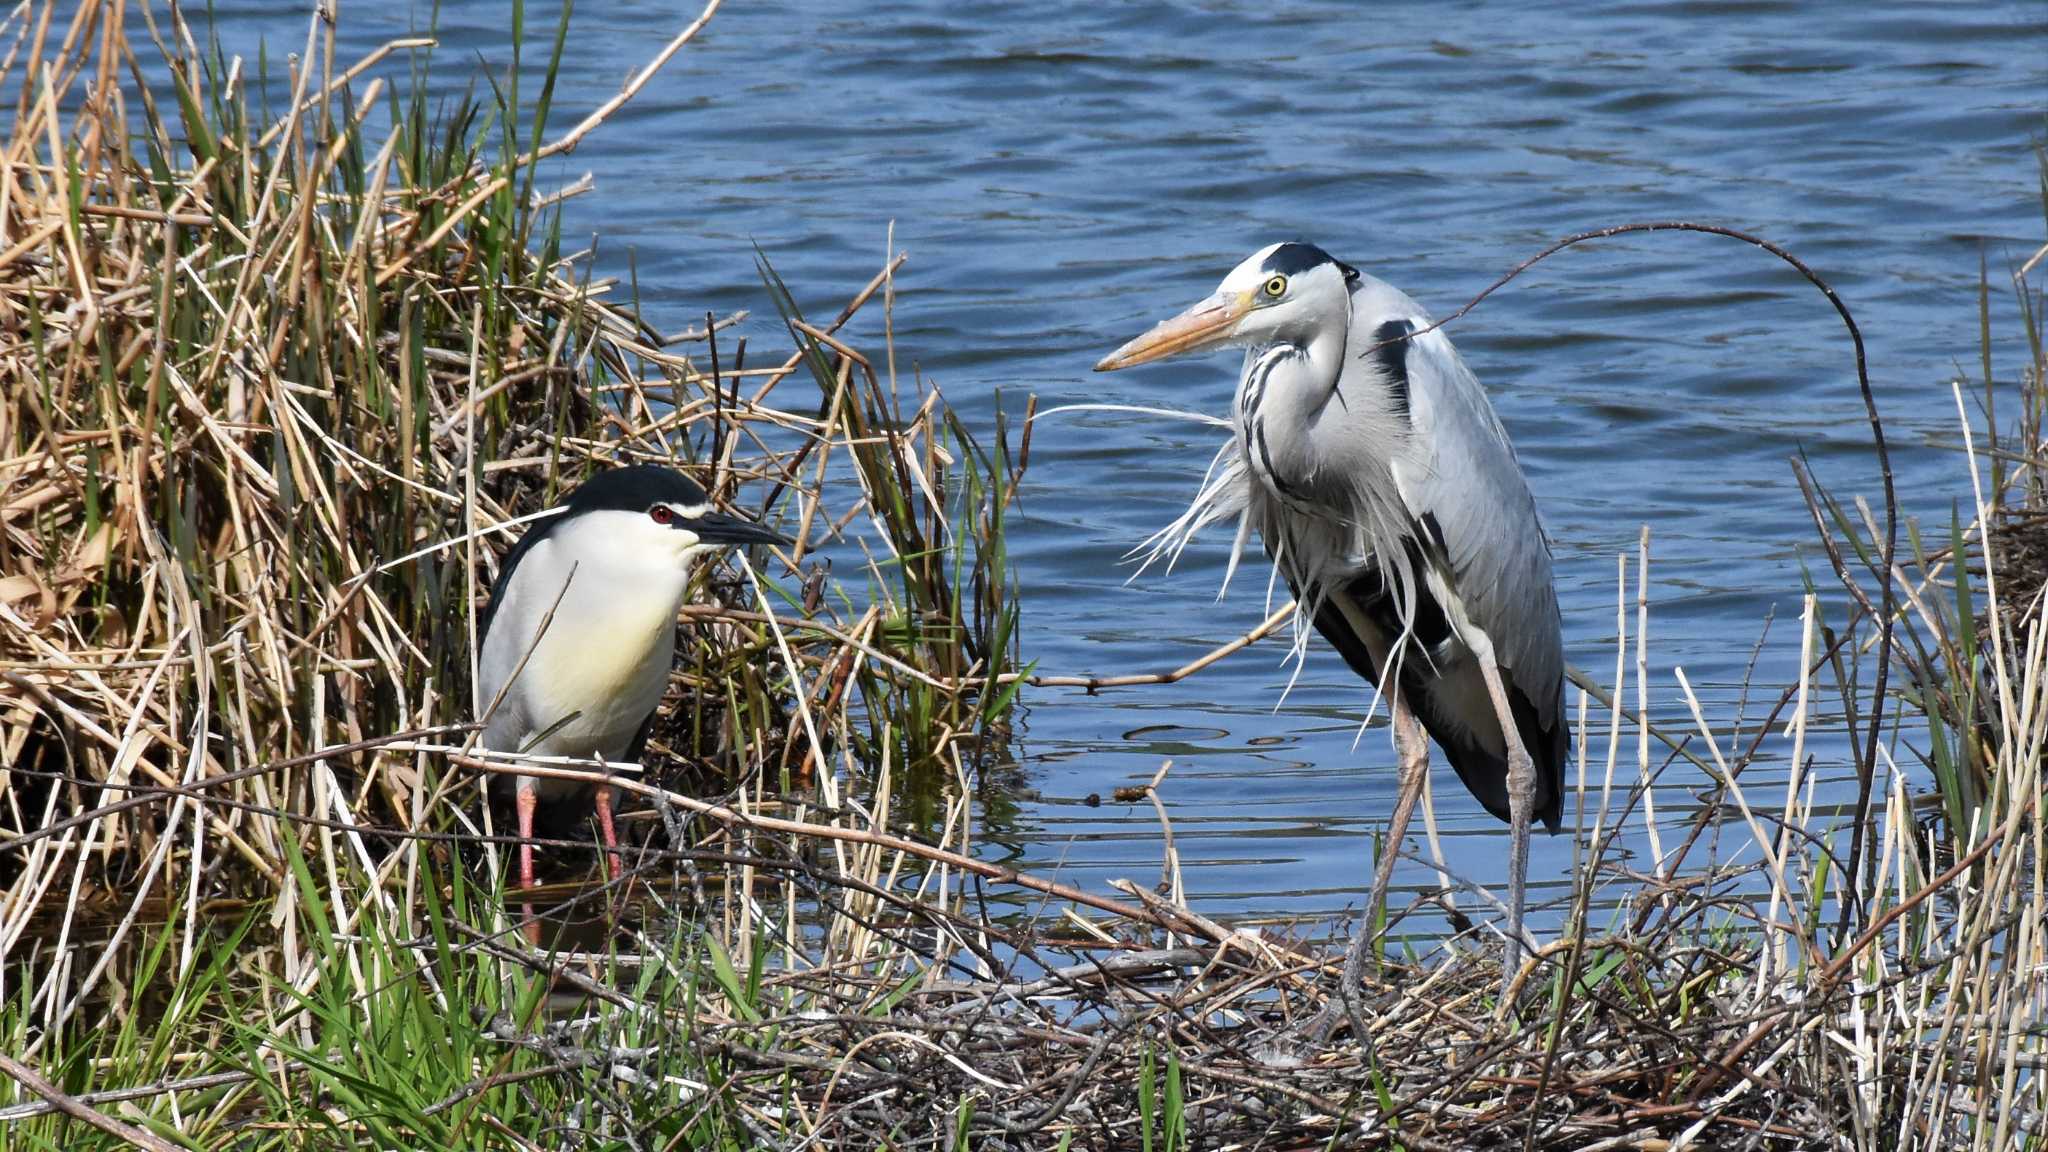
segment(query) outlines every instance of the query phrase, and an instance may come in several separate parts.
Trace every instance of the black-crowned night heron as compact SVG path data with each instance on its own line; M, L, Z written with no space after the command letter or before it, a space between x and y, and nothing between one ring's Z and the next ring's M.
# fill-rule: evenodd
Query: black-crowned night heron
M714 510L698 483L666 467L643 465L613 469L592 476L552 515L527 532L503 561L484 620L478 677L478 707L487 710L481 744L492 751L629 761L640 757L673 666L677 617L696 560L724 546L789 541L752 520ZM534 886L532 827L536 805L582 798L587 784L521 775L516 785L521 887ZM610 786L596 789L596 810L611 874L620 872Z
M1307 617L1356 672L1378 686L1388 702L1401 773L1388 842L1346 974L1353 979L1427 770L1427 732L1477 800L1512 827L1507 965L1518 962L1530 821L1538 818L1554 833L1560 820L1568 733L1562 697L1564 658L1549 548L1513 449L1482 388L1447 338L1409 296L1303 242L1264 247L1231 271L1212 295L1102 359L1097 370L1116 370L1183 353L1231 346L1247 350L1234 404L1236 436L1187 515L1164 535L1175 548L1205 524L1236 519L1240 542L1255 528Z

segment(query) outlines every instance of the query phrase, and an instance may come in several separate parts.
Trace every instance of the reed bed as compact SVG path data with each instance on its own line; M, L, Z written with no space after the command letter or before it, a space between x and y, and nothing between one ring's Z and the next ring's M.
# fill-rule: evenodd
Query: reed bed
M789 342L763 358L723 316L665 335L563 242L544 163L595 130L712 16L684 28L616 100L551 137L552 78L524 93L515 66L477 106L428 99L429 42L397 40L358 62L335 59L331 27L314 22L280 108L261 114L263 85L170 10L23 2L0 24L0 90L19 90L0 203L0 1083L0 1146L34 1148L1141 1148L2006 1149L2048 1145L2040 796L2048 726L2040 292L2019 278L2026 329L2019 377L1992 377L1988 296L1983 397L2019 397L2016 426L1979 444L1958 383L1968 509L1882 570L1876 514L1809 488L1835 581L1807 596L1796 642L1805 673L1760 716L1707 716L1686 687L1645 682L1649 553L1619 558L1613 679L1578 698L1579 880L1554 936L1503 990L1487 893L1453 875L1412 903L1454 908L1465 932L1425 945L1383 942L1367 987L1345 997L1319 929L1219 925L1186 906L1163 803L1161 874L1085 892L977 855L978 770L1004 743L1008 708L1031 684L1112 688L1192 674L1051 678L1016 666L1019 602L1002 543L1029 438L967 427L926 380L899 380L888 319L900 257L813 316L764 261L754 270ZM594 469L629 460L672 461L797 541L707 575L644 773L617 779L628 800L629 875L589 879L580 829L553 830L551 883L509 899L487 780L508 770L603 776L604 765L485 757L469 746L471 631L497 557L525 517ZM1825 699L1876 728L1864 851L1813 790L1842 740L1812 726ZM1654 730L1639 706L1675 689L1700 730ZM1648 858L1621 849L1658 802L1697 814L1647 834ZM549 946L530 947L515 908L543 904ZM856 348L849 321L881 310L881 348ZM1895 686L1872 701L1868 673L1885 658Z

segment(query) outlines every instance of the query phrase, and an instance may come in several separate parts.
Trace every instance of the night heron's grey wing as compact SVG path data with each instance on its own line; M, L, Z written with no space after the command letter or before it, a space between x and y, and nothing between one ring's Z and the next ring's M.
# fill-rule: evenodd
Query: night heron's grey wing
M642 759L659 714L658 708L649 712L635 733L624 755L626 761L638 763Z
M479 644L487 641L494 621L506 597L515 575L531 552L544 541L552 539L557 529L567 522L566 516L550 515L531 525L501 560L497 574L492 584L489 601L479 618Z
M547 544L565 518L556 515L533 525L504 557L492 586L490 600L479 619L478 707L489 708L498 701L486 724L482 745L495 751L516 752L530 732L532 720L520 691L503 691L537 639L533 636L514 636L510 630L493 630L500 620L539 619L544 612L555 596L561 591L560 582L545 580ZM544 562L529 566L528 560L540 554Z

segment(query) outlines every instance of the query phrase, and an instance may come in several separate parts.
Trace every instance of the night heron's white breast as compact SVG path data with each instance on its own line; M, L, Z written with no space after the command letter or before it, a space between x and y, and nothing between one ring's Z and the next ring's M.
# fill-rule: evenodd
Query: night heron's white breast
M676 614L682 580L676 578L677 592L644 586L625 594L595 590L579 596L572 586L595 576L579 570L563 606L529 665L533 706L531 720L539 731L572 712L578 716L544 742L562 754L622 757L644 719L659 703L673 662Z
M550 755L620 759L630 750L637 732L661 700L673 662L677 611L686 591L695 537L641 522L647 518L600 511L565 524L529 549L512 577L485 644L480 674L486 702L503 687L505 699L485 733L488 747Z

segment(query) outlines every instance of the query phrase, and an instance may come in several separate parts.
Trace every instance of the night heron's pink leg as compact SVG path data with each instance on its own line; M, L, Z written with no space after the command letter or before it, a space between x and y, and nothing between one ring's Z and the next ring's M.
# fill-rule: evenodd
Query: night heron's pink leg
M599 785L596 795L596 809L606 857L609 877L614 881L623 876L623 864L616 835L612 812L612 788L608 785Z
M534 848L532 841L532 829L537 800L537 784L530 777L519 777L515 797L519 841L519 884L524 891L535 887ZM522 915L527 921L525 931L529 943L538 945L540 938L540 925L534 914L532 904L521 904Z

